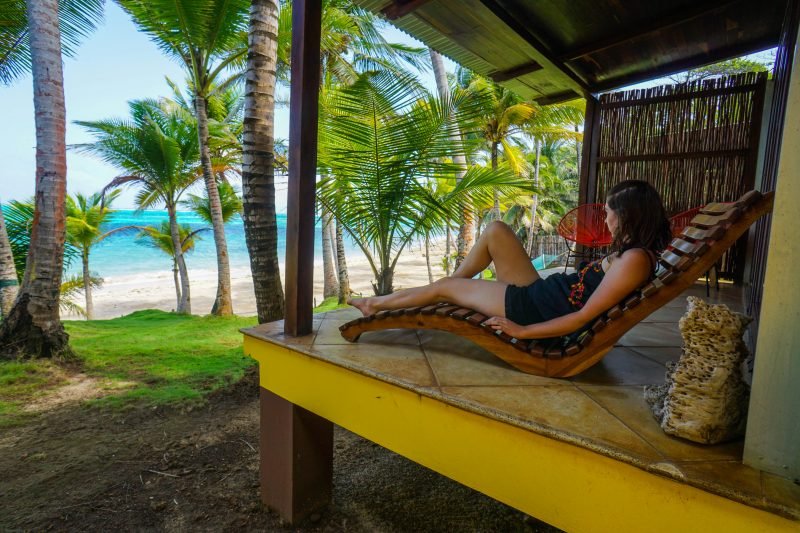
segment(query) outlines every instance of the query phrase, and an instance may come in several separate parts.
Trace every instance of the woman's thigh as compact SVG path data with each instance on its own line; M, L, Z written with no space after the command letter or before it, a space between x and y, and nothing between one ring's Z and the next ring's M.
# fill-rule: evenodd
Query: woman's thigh
M539 276L522 244L509 226L503 223L492 223L492 232L489 237L494 241L491 245L492 256L498 281L519 286L527 286L534 282Z
M440 301L445 301L475 310L488 316L496 316L505 317L505 294L508 284L500 281L495 281L475 279L453 278L443 278L434 284L437 288L437 296Z

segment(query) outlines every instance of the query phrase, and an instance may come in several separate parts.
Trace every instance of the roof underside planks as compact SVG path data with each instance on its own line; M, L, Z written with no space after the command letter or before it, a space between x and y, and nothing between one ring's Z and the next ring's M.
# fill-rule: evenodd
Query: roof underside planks
M554 0L550 1L504 0L354 0L368 10L394 17L391 23L456 62L480 74L493 78L522 96L544 104L567 100L620 87L777 46L787 4L786 0L722 0L699 2L695 0L618 0L611 2L588 0Z

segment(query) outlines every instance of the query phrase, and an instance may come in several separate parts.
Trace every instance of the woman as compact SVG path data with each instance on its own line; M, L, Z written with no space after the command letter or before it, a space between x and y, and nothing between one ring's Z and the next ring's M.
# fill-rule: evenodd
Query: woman
M400 291L389 295L355 299L349 302L366 316L380 311L448 302L476 310L490 317L486 324L516 338L531 339L555 337L573 333L616 304L638 287L654 277L657 264L657 254L666 247L671 238L670 225L658 192L647 181L629 180L615 186L608 192L606 204L606 223L613 237L612 245L616 251L601 259L585 265L573 274L554 274L545 279L540 277L518 239L507 225L500 222L491 223L452 277L441 279L430 285ZM478 273L483 271L492 261L495 265L497 281L471 279Z

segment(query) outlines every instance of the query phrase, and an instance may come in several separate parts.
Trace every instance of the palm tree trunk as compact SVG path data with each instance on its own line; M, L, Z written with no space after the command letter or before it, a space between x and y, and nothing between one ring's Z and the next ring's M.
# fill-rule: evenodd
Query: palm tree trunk
M533 248L533 241L536 229L535 230L536 225L538 205L538 194L534 193L532 197L531 216L531 223L529 229L527 247L528 256L531 257ZM537 138L535 141L535 160L533 182L535 188L539 187L540 157L541 159L541 140Z
M430 258L430 242L429 233L427 230L425 233L425 249L426 263L429 281L430 284L434 282ZM449 237L448 240L447 238L449 249Z
M179 271L176 260L173 255L173 277L176 293L176 301L178 304L181 300L181 292L179 278Z
M29 24L33 80L36 135L36 169L35 212L25 273L16 302L0 327L0 354L11 359L17 356L48 357L71 354L66 333L60 320L59 301L66 227L65 205L66 185L66 155L65 132L66 122L58 6L58 0L29 0L25 2Z
M474 243L473 236L475 230L474 225L474 220L469 198L468 197L462 210L462 218L460 222L457 243L457 255L455 265L456 269L468 254ZM442 56L437 52L432 49L429 49L433 70L438 92L443 101L449 94L449 88L446 73ZM459 167L456 178L457 183L461 181L466 172L467 166L466 157L460 153L453 158L454 163ZM454 135L454 141L461 142L461 135ZM449 256L448 252L447 275L450 274Z
M449 221L445 227L446 234L445 249L445 272L446 276L450 277L450 265L451 247L451 243ZM429 278L433 276L429 276Z
M85 300L85 308L87 321L93 319L93 302L91 288L91 278L89 268L89 252L87 248L82 251L83 281Z
M494 141L493 141L491 145L491 168L496 171L498 167L498 155L499 143ZM500 217L500 213L499 192L495 186L493 193L493 205L494 219L499 221Z
M13 256L2 212L2 204L0 204L0 316L8 316L18 293L18 280Z
M335 229L336 235L336 250L338 271L339 287L338 299L340 304L346 303L346 301L349 297L351 292L343 242L343 234L341 225L337 220Z
M320 206L321 216L321 229L323 262L323 298L326 299L338 295L337 282L333 259L333 249L330 235L330 226L332 218L330 211L323 206Z
M208 197L217 258L218 276L218 282L217 291L211 314L222 316L233 315L231 292L230 269L221 203L217 183L212 168L208 142L209 136L208 127L207 102L205 96L194 94L195 113L197 118L201 163Z
M179 298L177 304L176 312L180 314L191 314L191 306L190 291L188 273L183 252L182 247L177 220L176 209L174 205L167 205L170 227L174 253L174 259L178 266L181 283L181 289Z
M250 10L249 35L249 46L245 87L242 166L243 220L254 286L259 323L277 320L284 317L284 295L280 274L277 249L278 240L275 201L274 176L274 93L276 77L275 73L277 58L278 6L274 0L252 0Z

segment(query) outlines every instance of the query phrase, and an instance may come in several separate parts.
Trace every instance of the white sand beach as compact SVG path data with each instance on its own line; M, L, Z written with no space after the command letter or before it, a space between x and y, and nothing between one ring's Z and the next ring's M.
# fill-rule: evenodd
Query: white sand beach
M174 311L176 304L176 298L172 272L166 269L162 272L150 272L143 274L104 277L103 287L93 291L94 319L107 319L122 316L138 310L151 309ZM416 243L403 251L395 269L394 288L398 289L427 284L428 278L424 247ZM210 313L217 287L216 270L193 269L189 267L192 313L201 315ZM256 315L255 297L249 266L232 267L231 277L234 311L238 316ZM354 292L369 295L374 294L371 283L375 278L366 258L361 253L348 255L347 260L351 288ZM444 240L431 243L431 263L434 280L445 275L441 264L445 251ZM314 281L315 303L320 304L323 300L323 268L321 262L315 264ZM63 319L81 319L76 315L62 313ZM76 295L76 303L83 306L83 295ZM281 264L281 277L285 280L285 267Z

